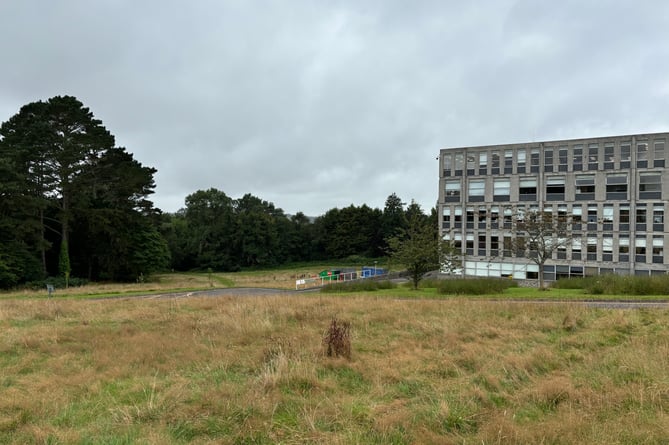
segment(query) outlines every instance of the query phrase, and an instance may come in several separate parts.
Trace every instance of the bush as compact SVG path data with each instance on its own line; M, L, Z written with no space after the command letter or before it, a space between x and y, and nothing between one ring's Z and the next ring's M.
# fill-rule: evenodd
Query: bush
M564 289L584 289L586 293L594 295L610 294L617 295L635 295L639 296L650 295L669 295L669 275L647 276L637 276L605 275L579 278L560 279L553 283L552 287Z
M577 277L575 278L563 278L553 282L550 287L558 289L584 289L588 280L581 277Z
M320 291L325 293L334 292L352 292L373 291L385 289L393 289L398 286L394 283L386 280L380 281L369 279L361 279L352 281L331 283L324 286Z
M337 318L333 318L328 329L323 338L323 344L326 349L326 355L330 357L336 357L341 356L350 359L351 355L350 323L346 321L337 320Z
M45 290L47 285L52 285L56 289L65 289L65 278L61 276L56 277L49 277L43 280L34 281L26 283L25 287L29 289L36 290ZM68 282L70 287L80 287L88 284L88 280L86 279L74 277L70 277Z
M470 295L480 295L501 293L506 289L510 287L517 287L517 283L513 280L502 278L476 278L472 279L466 278L460 278L456 279L450 279L440 280L437 287L438 293L443 294Z

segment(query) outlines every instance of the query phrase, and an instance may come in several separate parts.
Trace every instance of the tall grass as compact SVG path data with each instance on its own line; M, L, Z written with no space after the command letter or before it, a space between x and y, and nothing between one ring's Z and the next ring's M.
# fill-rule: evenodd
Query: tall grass
M399 443L508 443L664 443L669 426L669 311L594 310L579 306L498 303L460 299L410 301L384 298L379 294L341 298L321 294L292 296L119 300L0 300L0 443L148 443L173 444L196 443ZM334 316L350 323L350 358L329 357L322 341Z
M669 295L669 275L647 276L634 276L605 275L601 276L563 279L558 280L552 284L552 287L564 289L584 289L587 293L596 295L602 294L638 296L655 295Z

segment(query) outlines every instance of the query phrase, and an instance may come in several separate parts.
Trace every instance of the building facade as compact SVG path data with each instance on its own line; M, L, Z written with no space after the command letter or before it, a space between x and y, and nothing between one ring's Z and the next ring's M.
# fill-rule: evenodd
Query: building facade
M514 249L514 220L526 212L535 210L573 219L571 227L573 239L556 250L544 266L544 279L549 280L572 276L586 276L609 273L641 275L665 274L669 269L665 247L669 234L665 221L666 201L669 196L669 170L665 168L668 132L596 138L442 149L440 153L439 220L442 236L461 250L463 262L462 272L469 276L488 276L538 279L539 266Z

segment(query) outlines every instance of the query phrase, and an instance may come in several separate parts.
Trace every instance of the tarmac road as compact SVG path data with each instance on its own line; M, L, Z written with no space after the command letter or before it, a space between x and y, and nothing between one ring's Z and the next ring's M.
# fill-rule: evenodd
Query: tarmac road
M300 290L272 289L273 288L255 288L248 287L244 288L225 288L197 291L168 293L139 296L121 296L116 298L140 298L153 299L176 298L203 297L237 296L254 297L258 297L274 295L298 295L307 292L317 292L320 288L315 288ZM492 299L488 301L511 303L540 304L571 304L584 305L591 308L612 309L669 309L669 301L640 301L630 300L608 301L578 300L510 300L502 299L496 300Z

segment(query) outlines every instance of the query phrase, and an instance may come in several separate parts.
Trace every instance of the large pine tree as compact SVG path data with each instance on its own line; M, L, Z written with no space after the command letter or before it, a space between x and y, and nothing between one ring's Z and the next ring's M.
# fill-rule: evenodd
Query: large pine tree
M20 210L13 212L23 218L34 229L23 237L30 247L28 251L38 252L43 275L56 272L58 262L71 264L72 274L90 278L129 279L140 273L148 273L157 266L136 260L137 230L158 234L149 219L155 211L147 196L153 192L155 169L144 167L122 148L115 147L114 137L79 100L70 96L57 96L48 100L29 103L0 127L0 164L13 168L13 176L0 178L0 188L14 190L13 200L21 204ZM1 214L0 223L11 224L10 215ZM162 251L166 252L164 241L157 241ZM165 262L164 253L157 262ZM156 239L152 234L145 239Z

